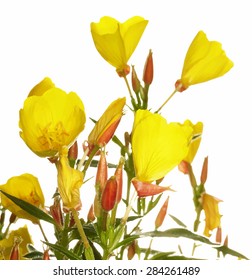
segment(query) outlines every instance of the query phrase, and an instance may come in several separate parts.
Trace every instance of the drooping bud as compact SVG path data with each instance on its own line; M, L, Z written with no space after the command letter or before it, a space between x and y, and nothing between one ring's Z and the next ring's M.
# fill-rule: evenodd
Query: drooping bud
M140 82L139 80L136 72L134 66L132 66L132 73L131 77L132 87L135 93L138 94L140 90Z
M15 236L14 238L14 242L10 255L10 260L18 260L20 259L19 252L19 245L22 241L22 238L18 236Z
M207 179L208 169L208 157L205 157L202 168L201 175L201 179L200 177L201 183L202 184L204 185Z
M153 79L154 70L153 63L152 51L150 50L146 60L144 69L143 74L143 80L145 84L150 85L152 83Z
M101 201L101 205L104 211L108 211L107 212L113 209L115 205L116 201L117 193L117 181L115 176L113 176L109 178L105 186L104 190L102 194Z
M165 201L160 210L156 218L155 223L155 227L156 229L160 227L162 225L167 212L168 207L169 197L165 200Z
M138 197L144 197L151 196L162 193L163 192L167 190L174 191L169 187L171 186L164 187L153 184L146 182L142 182L138 180L135 178L132 179L132 184L133 184L137 192Z
M125 162L125 159L122 157L121 157L117 168L116 169L115 174L114 174L116 178L117 182L117 192L116 203L118 204L121 200L122 196L123 182L123 166Z
M216 241L217 243L221 243L222 241L222 228L220 227L218 227L216 233Z

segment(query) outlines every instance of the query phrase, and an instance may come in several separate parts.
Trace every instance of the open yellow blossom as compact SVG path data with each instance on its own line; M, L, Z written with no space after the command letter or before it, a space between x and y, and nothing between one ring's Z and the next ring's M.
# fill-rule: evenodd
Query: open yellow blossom
M167 123L166 119L161 116L162 115L152 113L147 110L138 110L135 115L135 116L132 134L132 149L136 178L141 181L146 182L150 182L162 178L185 158L188 152L193 130L191 126L186 124L182 125L178 123Z
M79 190L83 183L84 175L81 171L75 169L70 167L68 157L68 149L67 147L63 147L59 155L59 161L55 163L57 168L58 174L57 173L58 186L58 190L60 194L61 198L63 202L64 211L68 211L72 209L79 210L80 210L82 203L81 205L80 194L80 190Z
M121 118L123 115L123 109L126 103L126 99L125 97L123 98L119 98L111 103L107 108L100 118L96 123L93 129L90 133L88 137L88 143L90 150L91 150L94 145L103 146L109 142L109 141L113 136L116 129L120 122Z
M175 85L177 90L181 92L186 89L191 85L200 83L223 76L226 73L233 67L233 63L226 55L220 43L216 41L209 41L203 31L199 31L198 33L192 42L187 52L184 62L181 78L177 81Z
M23 200L41 209L44 209L44 196L39 183L38 179L30 174L26 173L19 176L15 176L9 179L6 184L0 186L0 190L1 190L13 196ZM22 209L9 199L2 193L0 195L0 200L3 207L7 209L18 217L30 220L34 223L38 223L38 219L28 213Z
M0 260L9 260L10 258L11 251L15 242L15 238L19 238L20 240L19 249L19 253L20 259L25 259L23 256L28 253L27 245L29 244L33 244L31 237L29 233L26 224L25 226L20 228L16 230L11 231L5 239L1 240L0 241Z
M76 93L73 92L67 93L60 89L55 87L49 78L46 78L33 88L24 103L23 109L20 110L19 128L21 129L20 136L31 150L39 156L44 157L51 157L56 155L63 146L67 146L73 143L75 139L84 128L86 119L85 115L84 106L81 100Z
M135 16L122 23L111 17L106 16L101 18L99 23L91 23L91 32L95 46L98 51L103 58L109 63L116 68L118 74L122 76L129 73L129 69L127 63L138 44L148 22L148 21L143 18L139 16Z
M218 204L221 200L215 197L205 193L203 193L201 198L202 200L202 207L205 213L205 224L204 235L209 237L210 235L210 231L211 231L216 228L220 227L221 223L221 214L220 216Z

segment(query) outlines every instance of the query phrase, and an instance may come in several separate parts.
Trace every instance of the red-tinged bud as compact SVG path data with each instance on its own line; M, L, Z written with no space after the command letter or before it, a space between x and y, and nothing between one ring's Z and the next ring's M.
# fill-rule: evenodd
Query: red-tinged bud
M228 235L227 235L224 241L223 245L227 247L228 247Z
M134 256L136 252L137 241L135 240L129 245L128 250L127 256L128 260L131 260Z
M169 197L165 200L165 201L158 214L155 221L155 227L156 229L160 227L162 225L167 212L168 207Z
M217 243L221 243L222 241L222 231L221 227L218 227L216 233L216 241Z
M175 88L178 92L182 92L188 88L189 87L184 86L181 81L180 79L178 80L177 80L175 84Z
M48 209L50 209L50 213L52 216L54 220L59 227L60 228L64 227L63 226L63 217L60 201L58 197L55 197L54 202L54 204Z
M138 197L144 197L151 196L162 193L163 192L167 190L174 191L169 187L171 186L164 187L149 183L150 182L142 182L138 180L135 177L134 179L133 177L132 182L137 192Z
M185 174L188 174L189 172L189 165L188 167L189 163L183 160L183 162L182 160L178 166L179 171L180 171Z
M19 252L19 244L22 242L22 238L20 237L14 237L14 244L11 251L10 256L10 260L18 260L20 259Z
M150 85L152 83L153 79L154 70L153 63L152 51L150 50L146 60L144 69L143 74L143 80L145 84Z
M101 197L101 205L103 209L104 210L108 212L114 208L116 202L117 192L117 181L115 176L112 176L107 182Z
M207 179L208 171L208 158L207 156L204 160L201 173L201 179L200 177L201 183L202 184L204 185Z
M123 182L123 166L125 162L125 159L122 157L121 157L117 168L116 169L115 174L114 174L116 178L117 182L117 192L116 203L118 204L121 200L122 196Z
M49 251L49 249L48 249L44 251L43 256L43 260L50 260Z
M108 175L108 169L107 165L106 156L104 151L101 151L100 158L97 169L96 179L96 183L95 183L97 188L96 191L98 192L99 196L103 192L105 185L107 181Z
M126 66L122 69L117 69L116 71L119 77L126 77L130 72L130 66L128 65L124 65Z
M73 145L69 148L68 155L69 160L76 160L78 157L78 145L76 140Z
M89 210L87 217L88 222L93 222L95 220L94 209L94 205L92 204Z
M137 76L137 74L135 70L134 66L132 66L132 76L131 74L132 87L135 93L138 94L140 90L140 82Z

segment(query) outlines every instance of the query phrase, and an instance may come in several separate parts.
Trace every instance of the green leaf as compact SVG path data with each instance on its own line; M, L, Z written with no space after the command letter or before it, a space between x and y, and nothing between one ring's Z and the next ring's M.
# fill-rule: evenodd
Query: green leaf
M22 257L29 259L38 260L42 260L43 258L43 253L38 251L35 251L28 253Z
M137 239L141 236L137 235L134 235L127 237L122 241L117 244L113 249L119 248L123 246L126 247L126 246L131 244L133 240L134 241L136 239Z
M145 237L170 237L175 238L182 237L198 241L211 245L216 245L216 243L212 243L210 240L203 236L199 235L196 234L186 229L182 228L175 228L164 231L155 231L143 233L140 234L140 236Z
M1 191L4 195L8 197L8 198L22 209L24 210L31 215L39 219L39 220L43 220L50 223L54 224L54 222L53 218L37 207L23 200L13 196L3 191Z
M162 192L161 194L157 196L157 197L153 202L153 196L151 199L148 204L147 211L144 213L146 214L150 212L157 204L162 196Z
M229 255L231 255L239 258L248 260L249 259L240 253L231 249L226 246L222 245L224 246L216 247L214 247L217 251L222 252L224 256Z
M53 244L48 242L43 241L45 242L42 242L49 246L52 250L60 252L62 254L68 258L68 259L73 260L81 260L81 258L77 255L67 249L63 246L57 244Z
M186 225L180 220L174 216L170 214L168 214L178 225L183 227L186 228Z
M201 260L203 259L193 258L187 257L179 255L172 255L164 253L160 253L156 255L149 259L150 260Z

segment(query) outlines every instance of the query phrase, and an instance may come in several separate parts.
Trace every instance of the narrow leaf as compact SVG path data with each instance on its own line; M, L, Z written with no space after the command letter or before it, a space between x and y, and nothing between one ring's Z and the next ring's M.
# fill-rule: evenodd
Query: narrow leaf
M217 251L222 252L224 256L227 255L231 255L236 257L239 258L248 260L248 258L238 252L231 249L226 246L222 245L224 246L216 247L214 247Z
M180 220L174 216L170 214L168 214L178 225L183 227L186 228L186 225Z
M47 245L53 250L57 251L66 256L68 259L73 260L81 260L81 258L79 256L68 250L64 247L57 244L53 244L48 242L43 242Z
M24 210L31 215L39 219L39 220L43 220L50 223L54 224L54 222L53 218L37 207L23 200L13 196L3 191L1 191L4 195L8 197L8 198L22 209Z

